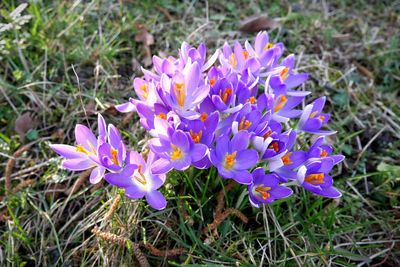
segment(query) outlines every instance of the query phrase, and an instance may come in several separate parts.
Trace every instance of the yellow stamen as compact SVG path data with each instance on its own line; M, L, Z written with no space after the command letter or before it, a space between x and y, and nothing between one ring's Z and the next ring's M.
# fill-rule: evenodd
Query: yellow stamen
M118 156L118 150L116 150L112 148L111 149L111 162L112 162L117 165L119 165Z
M143 93L143 97L147 100L148 96L148 85L146 84L142 84L144 85L140 86L140 90L141 89Z
M316 185L318 184L322 184L324 183L323 179L324 177L324 173L319 173L315 174L311 174L305 177L304 181L310 184Z
M219 93L219 95L224 103L226 104L228 100L228 98L232 93L232 89L230 88L226 88L223 90L221 89Z
M293 163L291 159L290 158L291 154L292 156L292 152L290 152L286 154L281 158L282 160L284 165L289 165Z
M214 87L214 86L216 82L216 78L214 77L209 80L211 81L209 81L211 86Z
M250 121L245 119L245 117L243 117L240 122L238 129L241 130L248 130L252 124Z
M249 54L245 49L243 52L243 55L246 61L249 57Z
M268 42L264 48L264 51L266 51L274 47L274 44L273 44L269 42Z
M171 146L172 148L172 152L170 153L171 157L171 159L175 161L175 160L179 160L183 158L184 154L181 149L176 146L172 144Z
M263 136L264 139L266 139L272 134L272 130L271 129L267 131Z
M135 179L143 185L146 185L147 183L146 179L142 172L142 165L139 165L138 168L137 173L138 171L139 176L134 176Z
M179 105L179 106L183 107L185 102L185 97L184 84L182 83L175 83L174 86L174 93L177 101Z
M274 141L267 147L270 149L272 149L276 152L280 151L279 150L279 143L275 141Z
M286 80L288 77L289 68L285 67L280 73L279 75L281 80L282 81Z
M90 155L90 152L80 144L79 143L76 147L76 152L81 152L88 155L89 153Z
M270 194L267 192L272 189L269 187L264 186L264 184L260 184L262 185L258 185L255 189L256 192L260 194L263 199L266 200L270 197Z
M282 94L277 97L277 98L274 102L274 112L277 112L283 108L287 102L288 101L286 97Z
M236 162L236 158L237 152L235 151L231 154L226 153L224 163L224 165L223 165L225 169L230 170L232 169Z
M200 116L201 121L203 121L203 122L207 119L208 115L206 112L203 112Z
M246 102L249 103L253 104L257 103L257 99L253 96L252 95L249 99L248 98Z
M318 111L315 111L311 113L309 118L314 118L318 113Z
M326 150L322 150L320 154L321 159L322 158L328 156L328 152Z
M199 143L201 139L202 135L202 130L201 130L197 133L193 132L193 130L190 130L190 135L192 139L195 143Z
M165 113L161 112L157 115L157 117L165 120L167 117Z
M232 53L229 58L229 63L234 67L236 67L238 62L237 61L236 57L235 57L234 53Z

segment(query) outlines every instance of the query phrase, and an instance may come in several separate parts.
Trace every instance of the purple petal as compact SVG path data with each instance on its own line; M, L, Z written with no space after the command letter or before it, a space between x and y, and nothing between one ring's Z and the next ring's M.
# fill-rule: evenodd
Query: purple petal
M250 149L252 150L247 150L239 151L239 152L236 157L236 161L237 161L235 165L235 169L237 169L241 170L251 168L255 166L258 160L258 153L254 150Z
M201 160L206 155L207 151L207 146L206 146L202 144L195 144L190 152L190 155L193 162L195 162Z
M247 171L238 171L234 173L233 178L238 183L247 185L252 183L252 175Z
M290 188L282 186L278 186L272 190L271 191L271 195L273 195L276 199L285 198L293 194L293 192Z
M73 146L66 145L60 144L52 144L54 145L50 145L51 149L59 155L68 159L77 158L88 158L85 156L87 155L82 152L76 152L77 148Z
M150 205L150 206L154 208L154 209L161 210L165 208L167 204L165 197L158 191L150 191L152 192L148 192L145 196L147 201Z
M169 160L162 158L161 158L153 162L153 163L151 167L151 172L154 174L161 174L169 172L172 168L171 162Z
M144 197L146 193L145 191L144 191L139 187L135 185L133 186L131 186L125 189L125 194L128 198L135 199L139 199Z
M240 131L232 138L231 143L231 152L235 151L239 151L247 149L249 141L249 137L250 137L249 133L246 131Z
M63 162L62 166L67 169L75 171L80 171L85 170L91 168L95 166L94 162L88 158L76 158L72 159L68 159Z
M110 124L109 123L108 130L109 138L109 142L112 146L114 149L118 148L122 139L121 138L119 131L114 125Z
M87 127L83 125L79 124L77 124L75 128L75 134L76 142L81 145L87 150L91 152L95 152L92 150L97 148L97 139L90 129Z
M89 183L96 184L101 181L101 180L103 177L105 172L105 168L100 166L97 167L92 170L89 180L91 182Z

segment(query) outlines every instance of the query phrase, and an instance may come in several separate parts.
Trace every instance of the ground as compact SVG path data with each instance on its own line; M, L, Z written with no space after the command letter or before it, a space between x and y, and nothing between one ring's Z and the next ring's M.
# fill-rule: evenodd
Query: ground
M29 1L28 7L19 15L12 11L23 1L6 0L1 2L0 49L0 147L1 195L5 194L6 175L11 177L12 194L2 197L0 225L0 266L29 266L138 266L138 246L152 266L198 265L289 266L400 266L400 96L400 3L390 1L302 1L295 3L288 1L200 1L184 2L169 0L139 1ZM240 210L249 219L247 224L232 214L220 224L217 231L202 231L213 219L218 194L226 184L212 171L173 172L164 190L169 206L164 211L154 211L143 202L128 200L120 191L105 184L98 186L90 185L85 176L61 169L61 159L48 148L50 143L73 144L73 128L76 123L95 125L97 112L101 112L109 122L124 125L123 136L130 147L138 147L143 141L144 131L140 129L136 116L131 117L115 112L113 105L124 102L132 95L132 78L141 75L140 66L148 63L148 53L162 55L175 54L183 40L195 45L204 41L211 50L227 41L253 39L256 34L239 32L240 22L246 17L261 13L278 20L279 26L269 31L270 37L287 45L286 54L296 53L298 70L311 73L305 87L315 95L327 95L327 111L332 114L331 127L339 132L332 138L338 153L343 153L347 158L334 172L335 183L344 196L335 201L314 196L298 188L295 196L259 209L252 208L244 194L246 187L237 186L225 192L225 207ZM149 244L163 251L175 249L175 256L166 257L150 248ZM143 43L150 42L155 38L148 51ZM121 202L112 205L121 194Z

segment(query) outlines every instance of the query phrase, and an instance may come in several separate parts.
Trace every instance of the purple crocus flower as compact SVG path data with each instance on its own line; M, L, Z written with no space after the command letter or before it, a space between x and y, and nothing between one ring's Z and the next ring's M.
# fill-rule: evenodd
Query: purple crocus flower
M337 198L341 197L341 193L333 186L333 181L332 177L328 174L334 166L334 160L331 158L324 158L318 161L314 161L300 167L297 173L297 181L302 187L311 192L318 195L330 198Z
M302 131L314 134L323 135L330 135L336 133L335 131L320 130L320 128L326 124L330 120L330 115L322 112L326 99L325 97L320 97L310 104L305 107L298 124L298 129Z
M257 73L261 66L258 60L252 57L250 57L248 51L242 48L241 44L237 41L234 45L234 49L231 48L228 43L225 43L219 58L221 65L226 68L230 68L234 72L241 73L245 70L249 70L252 73Z
M90 178L90 182L94 184L99 182L105 173L105 168L99 163L98 152L99 147L105 142L107 135L104 118L99 113L98 118L98 139L89 128L78 123L75 128L75 137L77 144L76 146L57 144L50 145L53 151L65 158L62 165L65 168L69 170L78 171L94 168L91 173Z
M98 150L98 155L99 163L108 170L116 172L121 170L125 163L126 152L126 148L121 137L118 129L113 125L109 123L108 130L108 142L101 145Z
M256 168L252 174L252 183L248 186L249 196L250 203L254 206L258 208L260 203L268 204L278 199L285 198L292 195L293 191L289 188L284 186L279 185L279 180L277 175L273 174L265 174L263 168Z
M211 88L210 93L210 97L215 108L219 111L229 113L233 113L239 110L242 106L235 106L236 91L238 84L238 79L237 74L233 73L224 78L217 80Z
M246 131L240 131L230 140L227 135L220 137L216 142L216 148L211 151L210 155L210 159L213 165L217 168L219 173L222 177L227 179L232 178L239 183L244 184L251 184L252 177L248 169L254 167L258 160L258 155L256 151L252 149L248 149L250 134Z
M161 77L161 89L159 93L165 104L181 116L187 118L191 118L198 117L198 114L193 110L198 104L202 102L209 92L210 87L204 83L203 79L202 79L199 66L197 62L192 63L189 61L182 72L183 73L178 72L170 79L165 73Z
M307 157L311 160L316 160L328 157L333 159L335 165L339 163L344 160L345 157L342 155L331 155L333 150L331 146L324 144L325 138L324 136L320 136L322 137L318 137L309 149L307 155Z
M191 138L186 133L181 130L176 130L172 132L168 130L167 134L160 135L160 138L154 138L149 141L149 148L160 157L153 165L152 172L156 174L169 172L173 168L177 170L186 170L192 163L202 160L207 152L207 147L203 144L193 142Z
M238 131L245 130L254 135L258 135L264 132L270 120L270 112L268 112L263 115L260 111L255 108L254 109L250 103L244 105L240 111L235 114L235 117L232 123L232 131L235 135Z
M135 199L139 199L145 197L147 201L154 209L161 210L165 208L167 203L165 197L158 190L164 183L166 179L165 173L153 174L151 171L152 166L156 157L154 153L150 152L147 157L147 162L143 159L142 155L134 151L129 151L126 160L127 164L120 173L109 173L105 175L105 180L111 184L125 189L125 195L130 198Z

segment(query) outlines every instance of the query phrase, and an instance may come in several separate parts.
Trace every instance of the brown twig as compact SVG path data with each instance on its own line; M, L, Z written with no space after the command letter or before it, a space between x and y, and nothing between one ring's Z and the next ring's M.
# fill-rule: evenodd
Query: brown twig
M183 248L179 248L163 250L158 249L151 244L149 243L145 243L147 244L143 244L143 245L151 254L155 256L168 258L173 257L175 257L183 254L187 251Z
M119 203L121 199L121 195L118 194L116 198L114 200L108 211L105 215L103 219L105 222L111 219L113 216L118 207Z
M135 114L135 112L130 112L126 114L121 121L119 125L119 128L122 128L128 126Z
M248 218L243 213L236 209L232 208L228 208L223 212L215 216L214 221L202 230L202 231L204 234L208 232L209 230L213 230L217 228L228 216L232 214L238 217L244 223L248 223Z
M72 195L78 191L79 189L83 184L89 176L91 173L92 169L88 169L81 173L77 179L72 187L66 191L67 196L68 195Z
M166 16L166 17L169 21L173 21L174 19L167 9L163 8L164 7L157 6L156 8Z
M215 216L216 216L223 212L222 211L225 205L224 199L225 197L225 192L227 192L231 191L235 184L234 182L230 181L225 187L225 188L220 191L217 197L217 206L215 212L216 213Z
M9 159L6 165L5 172L5 194L7 195L12 192L11 191L12 188L11 177L12 172L15 165L16 159L22 155L25 151L29 150L30 147L34 144L38 142L39 141L33 141L35 142L28 143L28 144L23 146L16 151L14 152L13 157Z
M99 238L105 241L122 246L127 246L129 243L131 246L133 251L136 258L141 266L146 267L150 267L150 265L147 260L147 259L140 249L139 244L133 242L127 238L108 232L101 231L101 230L96 227L94 228L93 228L91 232Z
M16 193L21 190L34 184L36 180L34 179L26 179L28 180L24 180L21 182L16 186L15 187L12 191L14 193Z

